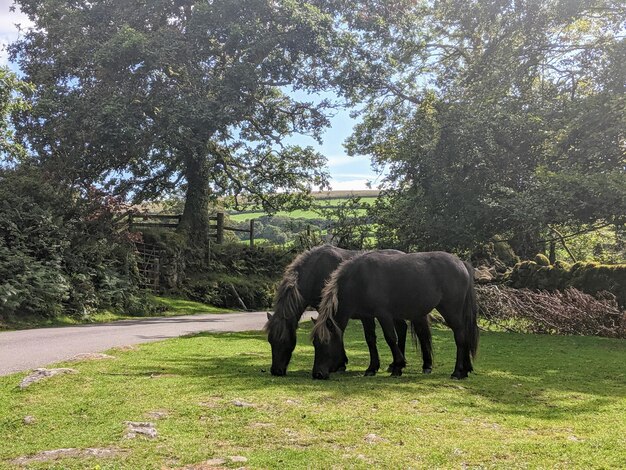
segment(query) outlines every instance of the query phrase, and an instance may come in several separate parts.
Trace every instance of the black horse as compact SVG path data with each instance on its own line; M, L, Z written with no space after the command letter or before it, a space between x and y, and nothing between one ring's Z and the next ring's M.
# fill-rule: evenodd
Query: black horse
M283 278L277 289L275 300L274 315L268 314L268 321L264 328L268 335L268 339L272 349L272 359L271 374L281 376L285 374L296 344L296 331L300 320L307 306L318 308L320 303L322 289L332 273L341 263L361 253L328 245L324 245L302 253L286 269ZM370 363L364 375L375 375L380 367L380 361L376 344L375 323L373 317L366 317L362 319L366 340L370 354ZM419 331L418 337L424 358L424 368L427 373L432 366L431 341L428 324L424 326L414 326L413 331ZM397 334L399 348L404 354L407 327L405 321L399 319L392 326ZM328 367L331 372L345 368L347 358L343 350ZM402 253L394 250L384 250L379 253Z
M337 356L343 353L343 333L350 318L377 318L393 354L392 375L401 375L406 364L404 355L396 343L394 321L398 319L417 321L423 320L434 307L438 310L454 333L457 350L456 364L452 377L458 379L466 378L473 369L470 355L474 358L478 345L477 309L475 298L473 268L455 256L444 252L381 254L377 252L369 252L345 262L333 273L322 294L318 320L311 335L315 349L315 360L312 374L315 379L327 379Z

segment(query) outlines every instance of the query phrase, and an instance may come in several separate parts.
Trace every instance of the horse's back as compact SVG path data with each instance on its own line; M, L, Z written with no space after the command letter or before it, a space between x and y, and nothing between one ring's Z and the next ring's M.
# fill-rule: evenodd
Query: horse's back
M371 252L353 259L348 264L340 282L340 293L344 303L369 315L380 314L381 311L392 311L397 315L409 318L416 314L426 314L446 299L463 299L469 284L467 271L462 261L455 256L444 252L427 252L406 254L402 253L387 253Z
M301 294L310 306L317 308L319 304L322 290L326 281L332 273L343 261L356 256L358 252L339 248L329 245L324 245L308 252L307 255L297 267L298 275L298 286Z

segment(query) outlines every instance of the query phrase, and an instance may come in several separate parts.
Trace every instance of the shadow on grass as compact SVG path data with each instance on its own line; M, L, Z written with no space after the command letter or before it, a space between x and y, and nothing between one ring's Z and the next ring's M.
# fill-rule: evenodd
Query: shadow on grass
M434 329L435 368L432 375L421 375L421 357L407 344L409 366L401 378L392 378L384 371L375 377L362 377L369 358L360 327L352 326L346 334L346 348L350 361L347 372L332 375L330 381L315 381L311 379L313 349L308 338L309 326L299 330L299 341L287 377L272 377L269 372L271 357L270 348L263 333L199 334L182 338L183 342L189 342L189 353L160 351L152 357L150 366L140 365L134 366L123 374L144 376L156 373L190 378L190 386L201 392L213 390L222 386L226 389L243 393L253 390L279 390L296 396L301 393L314 392L328 399L340 401L342 397L366 396L384 401L393 393L401 392L403 397L424 399L444 391L458 393L458 400L453 396L447 400L446 407L461 413L474 405L467 402L479 397L481 406L496 414L526 416L547 420L599 411L623 396L626 379L623 366L626 361L626 342L592 337L563 337L489 332L483 335L479 358L475 361L476 371L468 380L457 382L448 378L454 366L455 348L451 331L444 329ZM382 364L386 364L390 357L387 347L379 342ZM197 352L199 343L203 345L202 352ZM224 345L233 345L233 352ZM203 344L207 340L216 344Z

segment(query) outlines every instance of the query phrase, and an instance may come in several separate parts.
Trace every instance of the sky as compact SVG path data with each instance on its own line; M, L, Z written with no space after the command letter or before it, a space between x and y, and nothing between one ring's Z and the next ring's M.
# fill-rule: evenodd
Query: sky
M369 158L361 156L352 157L348 156L343 147L343 142L351 133L356 121L349 116L349 110L338 111L331 119L331 127L324 133L322 145L318 145L314 139L304 136L295 136L289 139L287 143L305 146L311 145L328 159L328 171L331 177L331 185L333 190L355 190L368 189L367 183L371 181L373 189L377 187L380 179L372 169ZM14 0L0 0L0 66L7 66L18 73L17 66L9 62L6 50L6 46L18 38L18 30L15 24L21 24L22 28L28 27L29 21L19 10L15 12L9 11Z

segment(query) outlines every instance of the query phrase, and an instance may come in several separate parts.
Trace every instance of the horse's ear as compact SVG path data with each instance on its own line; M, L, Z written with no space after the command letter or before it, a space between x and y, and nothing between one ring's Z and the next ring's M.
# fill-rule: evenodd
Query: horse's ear
M269 321L272 317L273 316L269 313L271 312L266 312L267 314L267 318Z
M317 324L317 319L312 317L311 316L311 320L315 326L316 322Z

